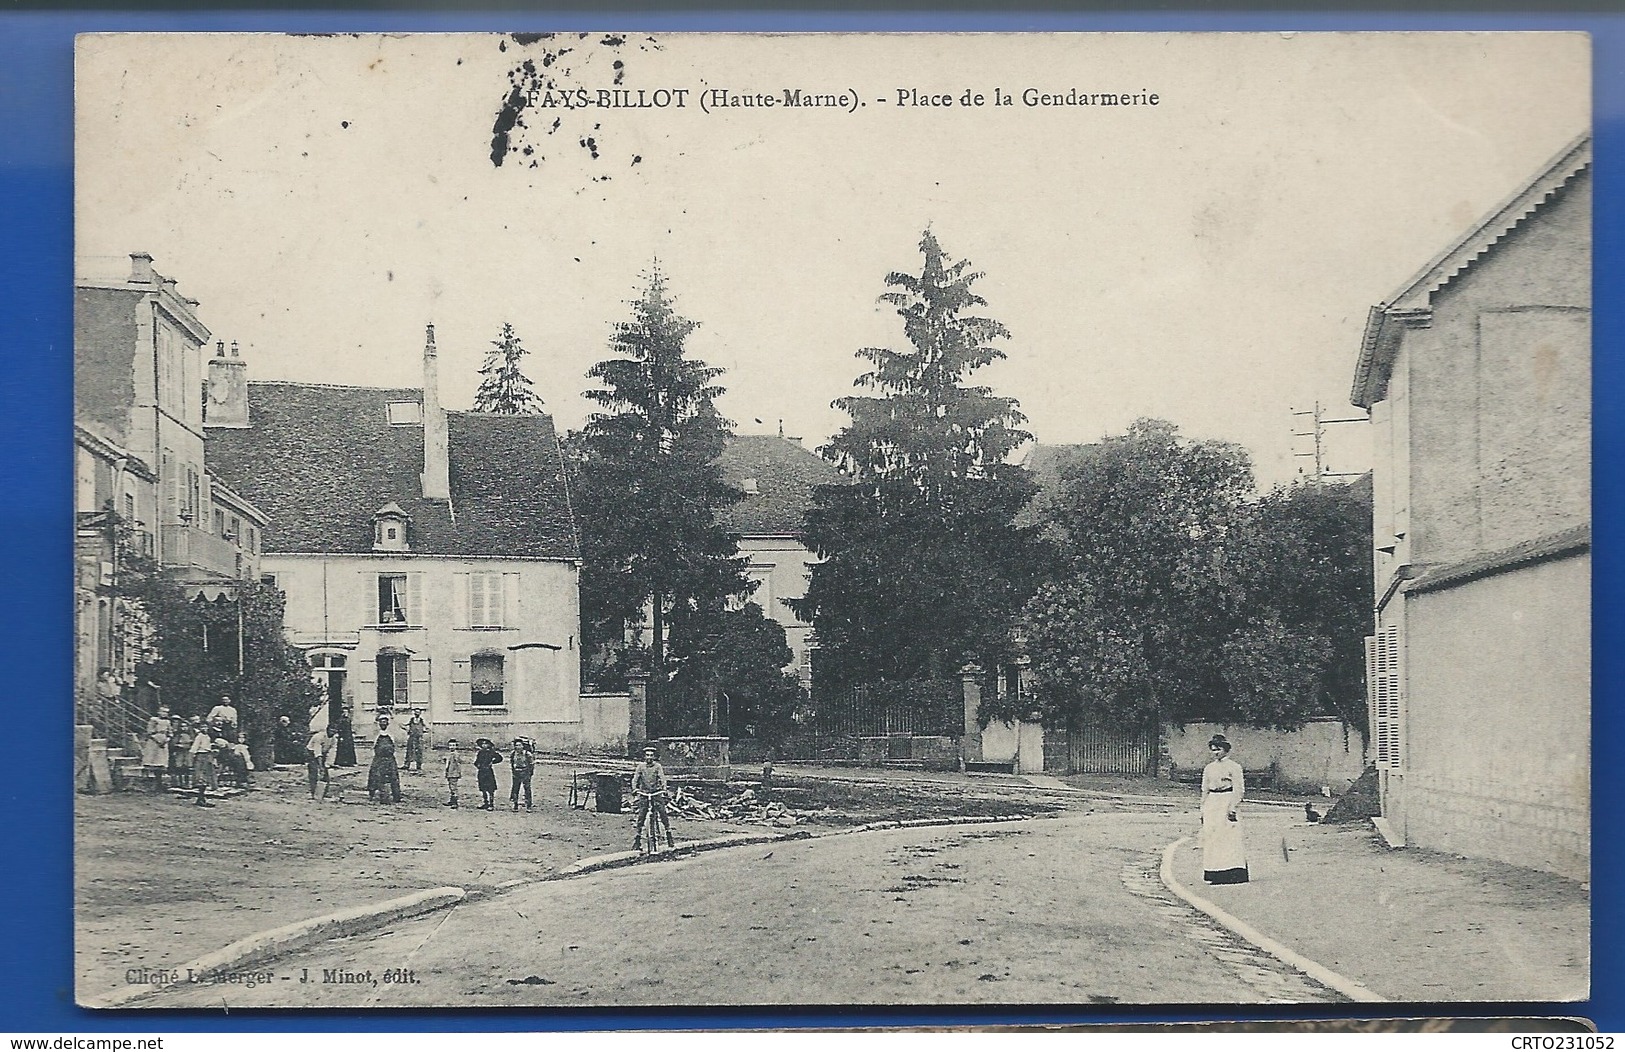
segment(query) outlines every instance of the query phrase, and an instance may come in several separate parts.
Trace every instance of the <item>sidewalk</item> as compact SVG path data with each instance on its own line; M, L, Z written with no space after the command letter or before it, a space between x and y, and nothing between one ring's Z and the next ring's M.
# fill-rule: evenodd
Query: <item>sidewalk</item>
M1202 884L1200 857L1194 838L1173 853L1173 875L1183 886L1267 937L1392 1001L1574 1001L1588 996L1590 895L1586 887L1556 876L1510 866L1416 849L1389 850L1369 824L1327 826L1307 824L1301 814L1254 808L1245 817L1251 884L1215 887Z

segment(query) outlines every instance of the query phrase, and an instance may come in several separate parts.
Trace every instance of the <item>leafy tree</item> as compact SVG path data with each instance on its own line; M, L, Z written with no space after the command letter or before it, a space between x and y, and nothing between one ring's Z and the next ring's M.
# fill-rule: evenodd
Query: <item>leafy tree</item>
M691 622L686 628L702 630L703 638L685 642L686 659L673 675L672 705L676 722L696 729L709 726L712 702L717 703L721 733L755 738L771 745L780 745L793 727L793 715L804 706L805 695L794 674L783 670L794 659L782 626L765 615L758 604L751 602L736 610L730 610L705 623ZM680 640L673 638L674 650Z
M595 364L587 375L603 385L584 394L602 408L573 442L583 557L582 594L586 646L618 645L649 606L652 632L649 653L651 733L669 728L662 710L673 666L667 639L698 640L707 633L691 623L719 617L730 597L746 594L752 588L733 536L718 522L718 514L744 496L725 482L717 461L732 426L717 413L713 403L724 391L715 382L723 371L686 355L684 343L697 324L676 314L662 274L656 268L643 295L632 303L632 319L616 325L610 346L618 355Z
M1060 493L1049 509L1064 539L1063 571L1042 586L1027 607L1028 645L1036 691L1044 716L1058 723L1090 718L1128 726L1161 719L1222 718L1230 712L1230 689L1223 675L1224 646L1235 623L1235 593L1226 576L1226 545L1254 483L1246 451L1230 443L1183 439L1174 424L1140 419L1124 434L1081 449L1061 471Z
M520 414L540 413L543 405L541 398L532 390L532 383L521 371L520 360L529 353L522 345L519 337L511 324L505 322L479 370L483 377L475 395L474 409L478 412Z
M1006 461L1029 437L1016 401L967 382L977 370L1006 356L997 343L1010 337L1004 325L976 312L987 304L972 288L982 275L948 256L928 229L919 246L924 261L919 274L890 273L882 297L902 319L907 346L901 350L871 347L856 352L872 366L855 384L871 393L836 400L852 421L821 450L838 464L851 483L819 487L806 521L806 540L822 557L796 610L813 624L820 643L819 689L890 680L949 677L968 659L996 665L1007 653L1009 629L1035 582L1035 541L1031 530L1015 527L1013 519L1035 490L1027 471Z
M1308 482L1272 490L1249 509L1230 544L1229 564L1245 623L1227 645L1227 670L1238 709L1249 721L1263 725L1291 726L1310 715L1335 714L1364 730L1366 726L1363 643L1369 624L1371 523L1370 506L1355 487Z
M284 597L277 589L259 582L235 581L236 598L224 594L212 600L192 595L148 560L131 567L127 589L146 612L153 636L147 658L138 669L138 676L159 685L164 702L178 715L204 716L223 694L233 696L255 765L263 768L273 763L277 717L286 715L300 725L321 696L302 651L287 642L283 630Z

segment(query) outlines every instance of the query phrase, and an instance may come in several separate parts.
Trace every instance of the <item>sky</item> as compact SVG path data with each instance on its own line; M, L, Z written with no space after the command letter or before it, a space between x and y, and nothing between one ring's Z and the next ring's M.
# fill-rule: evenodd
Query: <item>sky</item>
M814 448L847 422L831 401L852 392L862 346L903 346L901 320L879 298L889 271L917 269L923 229L977 270L986 313L1011 329L1006 356L973 379L1018 400L1039 443L1091 442L1146 415L1172 420L1190 437L1233 440L1250 450L1261 485L1284 482L1312 463L1302 411L1320 402L1329 418L1361 415L1347 401L1365 315L1590 126L1590 56L1583 34L668 35L606 47L598 39L523 41L491 35L113 35L80 37L76 65L76 267L82 279L125 277L129 252L148 251L219 339L239 342L252 379L418 387L425 324L436 324L444 404L471 406L481 360L504 322L512 322L530 353L525 369L557 422L573 430L587 419L586 377L657 260L684 315L700 323L689 352L727 370L719 408L747 434L783 430ZM492 131L516 66L571 48L546 70L561 89L606 89L686 91L685 106L530 110L516 152L492 164ZM851 108L716 107L711 92L781 95L795 89L851 97ZM1370 467L1366 424L1327 427L1327 469L1352 473ZM1023 104L1022 92L1156 94L1158 104L1115 107ZM946 94L953 106L912 104Z

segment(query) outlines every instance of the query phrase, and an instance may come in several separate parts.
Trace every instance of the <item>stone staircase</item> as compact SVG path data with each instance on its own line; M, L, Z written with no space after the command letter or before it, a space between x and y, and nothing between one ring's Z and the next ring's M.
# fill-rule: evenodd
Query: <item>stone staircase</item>
M139 744L149 715L133 703L122 698L87 697L80 700L75 729L75 788L82 792L104 793L128 790L140 786L143 777Z

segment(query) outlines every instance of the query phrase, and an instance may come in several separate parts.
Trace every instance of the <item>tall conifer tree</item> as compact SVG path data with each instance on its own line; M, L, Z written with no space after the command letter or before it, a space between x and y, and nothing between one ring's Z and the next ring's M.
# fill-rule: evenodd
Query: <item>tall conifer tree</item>
M1038 570L1035 538L1012 521L1035 489L1026 470L1006 462L1028 436L1017 401L968 382L974 372L1006 355L997 343L1010 337L1005 325L976 313L987 303L971 289L981 276L966 260L951 261L928 229L919 243L924 262L918 274L891 272L882 298L903 320L906 348L862 348L857 354L872 365L855 383L869 393L836 400L852 421L823 450L850 479L850 484L820 487L807 519L807 540L823 556L797 609L814 624L819 644L818 684L831 687L904 679L949 677L967 660L992 665L1005 658L1015 615L1030 593Z
M747 560L738 555L735 539L718 521L718 514L742 498L743 492L725 483L717 460L731 431L712 403L725 390L715 382L723 371L686 355L685 340L698 325L676 314L662 274L655 269L642 296L632 303L632 319L617 324L610 342L615 356L595 364L586 375L603 385L584 394L604 410L592 417L578 440L578 500L582 533L584 622L597 638L587 642L618 644L627 628L640 622L646 604L651 613L650 734L676 729L661 725L660 703L664 700L674 662L688 656L668 654L668 639L705 639L693 622L720 614L730 597L748 593Z
M528 352L522 345L518 335L511 323L504 323L497 339L493 342L479 371L483 377L475 395L474 410L480 412L520 414L540 413L543 407L542 399L534 392L531 381L521 372L520 361Z

